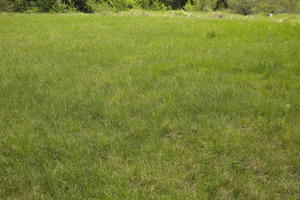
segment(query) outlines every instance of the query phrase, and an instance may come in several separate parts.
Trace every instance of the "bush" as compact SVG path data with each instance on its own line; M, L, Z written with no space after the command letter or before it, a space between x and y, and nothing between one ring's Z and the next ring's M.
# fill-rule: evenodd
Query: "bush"
M62 3L60 4L56 3L53 5L52 6L50 11L53 12L68 13L76 12L77 11L73 4Z
M114 9L111 3L110 3L106 1L102 1L104 2L97 3L95 2L92 6L93 12L96 13L100 13L106 11L114 11Z
M251 12L251 7L252 9L251 2L252 1L254 0L228 0L228 5L229 7L232 11L246 15L250 14Z
M133 7L134 2L129 0L115 0L111 2L113 8L118 11L123 10L127 10Z
M283 13L296 12L299 7L299 0L228 0L228 5L229 7L232 11L246 15L256 13L262 13L260 12L267 13L271 12L278 13Z
M196 0L196 5L195 3L197 10L202 11L208 11L212 10L215 7L217 0Z
M184 7L184 10L189 11L196 11L196 6L190 1L192 0L189 0Z
M218 10L224 9L228 7L227 4L227 0L217 0L216 5L215 3L215 8L213 9Z
M216 8L217 2L217 0L189 0L186 4L184 8L185 10L190 11L210 11Z
M13 11L13 6L12 2L11 2L7 0L0 0L0 11L9 12Z
M55 7L57 3L57 1L55 0L39 0L37 3L38 8L39 6L40 11L47 12L48 12L54 8L52 7Z
M151 10L167 10L170 8L164 4L164 3L158 0L137 0L137 3L140 8Z
M273 10L276 14L276 12L281 13L291 13L299 11L300 1L298 0L278 0L274 5L276 6L272 9L275 9Z
M160 0L160 2L164 4L166 6L173 9L180 9L184 8L185 4L186 6L187 0Z

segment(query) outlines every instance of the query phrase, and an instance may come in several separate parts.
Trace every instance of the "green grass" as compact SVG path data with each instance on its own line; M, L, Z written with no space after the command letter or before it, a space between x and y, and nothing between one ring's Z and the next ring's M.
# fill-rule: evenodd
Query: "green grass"
M0 14L0 199L113 199L154 199L179 199L300 199L300 25L293 16L293 21L278 22L264 17L237 17L218 19L210 17L160 16L100 15Z

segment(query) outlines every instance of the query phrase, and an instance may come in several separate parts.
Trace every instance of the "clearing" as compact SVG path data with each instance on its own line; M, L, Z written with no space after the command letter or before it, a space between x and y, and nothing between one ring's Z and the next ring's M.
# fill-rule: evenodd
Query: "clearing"
M226 17L218 19L204 15L199 17L176 13L164 16L159 14L149 16L125 14L113 14L109 16L77 14L0 14L0 199L89 199L171 199L300 199L300 30L299 17L294 16L290 19L258 17Z

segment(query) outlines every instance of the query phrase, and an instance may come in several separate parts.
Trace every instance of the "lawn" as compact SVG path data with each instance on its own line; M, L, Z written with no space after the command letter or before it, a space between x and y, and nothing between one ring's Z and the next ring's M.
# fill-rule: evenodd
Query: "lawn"
M109 199L148 200L237 199L300 199L300 24L296 15L290 20L270 19L266 17L240 17L236 16L219 18L178 15L117 14L107 15L61 14L2 14L0 16L0 200L53 199Z

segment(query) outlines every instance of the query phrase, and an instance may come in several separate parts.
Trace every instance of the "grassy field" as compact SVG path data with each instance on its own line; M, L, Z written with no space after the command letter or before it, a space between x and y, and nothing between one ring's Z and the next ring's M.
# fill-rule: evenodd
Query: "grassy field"
M58 199L128 199L132 200L153 199L186 200L201 199L300 199L300 25L297 16L290 20L271 19L264 17L225 17L219 20L212 17L165 16L159 15L147 16L113 15L109 16L74 14L57 15L45 14L0 14L0 199Z

